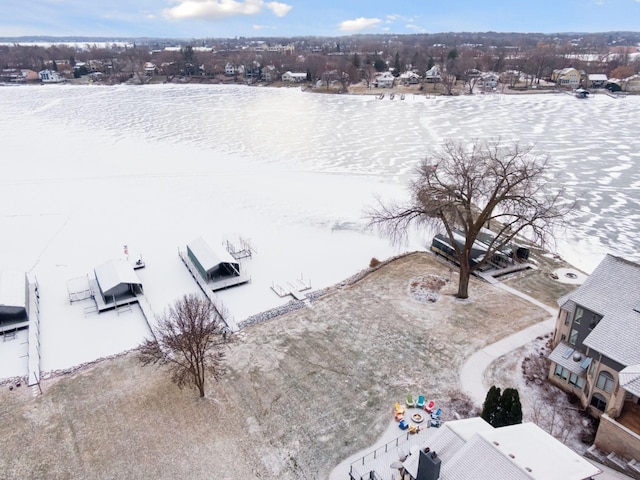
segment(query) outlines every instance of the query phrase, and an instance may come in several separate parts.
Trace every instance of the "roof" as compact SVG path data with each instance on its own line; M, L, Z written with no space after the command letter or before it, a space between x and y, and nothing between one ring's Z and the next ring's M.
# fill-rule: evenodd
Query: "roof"
M26 285L25 274L22 272L8 271L0 271L0 306L17 307L26 308Z
M424 444L442 460L440 480L532 480L585 480L601 473L599 469L533 423L526 423L504 427L494 428L479 417L447 422ZM409 456L402 465L413 478L417 478L419 452Z
M127 284L142 285L131 264L125 260L117 259L113 259L95 268L94 270L97 281L103 294L107 294L108 291L121 284Z
M488 480L531 480L525 471L519 468L510 461L509 457L500 454L490 442L480 436L474 436L459 452L454 460L441 464L441 480L475 480L479 479Z
M452 421L444 423L440 429L427 441L425 447L429 447L431 451L435 451L443 463L448 462L455 456L470 438L480 431L494 428L479 416L474 418ZM412 454L407 458L403 464L404 468L413 478L417 478L419 458L419 454Z
M587 357L574 349L573 347L564 342L560 342L551 353L548 357L551 361L562 366L571 372L581 377L584 377L591 361L590 357Z
M636 396L640 397L640 365L633 365L626 367L620 371L618 375L620 386L626 391L631 393Z
M214 247L214 243L204 237L200 237L187 244L188 247L198 260L200 264L207 272L223 263L239 264L238 263L225 248L221 246L218 248Z
M640 364L640 351L637 341L640 336L640 265L616 256L607 255L581 286L558 300L560 307L568 311L572 306L570 301L603 316L599 323L585 339L582 344L625 366Z
M495 451L523 472L527 472L528 477L538 480L583 480L598 474L602 471L536 425L530 422L478 432L478 435L491 444ZM504 475L497 478L518 478L510 475ZM496 462L496 469L501 464Z
M588 76L589 80L594 81L606 81L607 79L607 75L605 74L589 74Z

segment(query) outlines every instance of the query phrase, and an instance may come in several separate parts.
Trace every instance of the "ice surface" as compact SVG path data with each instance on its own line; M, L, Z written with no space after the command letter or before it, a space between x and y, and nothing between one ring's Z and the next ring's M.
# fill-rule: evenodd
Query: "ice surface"
M308 278L314 289L334 284L367 266L371 257L386 258L400 251L366 230L362 211L373 203L373 197L402 198L409 175L428 151L437 149L445 139L500 139L535 145L535 153L550 155L556 181L567 183L585 207L576 212L571 227L559 242L560 253L582 270L591 271L607 251L638 261L637 233L640 208L640 138L636 132L640 109L640 97L616 100L601 94L582 102L568 95L485 95L431 99L408 95L404 101L381 101L372 96L309 95L296 88L269 89L238 86L203 86L177 85L99 87L59 85L0 89L0 129L3 141L0 163L0 269L29 271L39 280L41 293L42 370L56 370L134 347L149 333L140 311L85 315L82 303L68 304L66 281L92 273L94 267L112 258L123 258L126 243L131 260L142 255L148 267L138 272L152 308L157 312L183 294L198 291L195 283L179 259L176 251L201 234L222 239L238 234L250 240L258 252L246 265L253 282L219 294L236 321L286 302L270 290L271 283ZM416 237L404 249L425 248L426 239Z

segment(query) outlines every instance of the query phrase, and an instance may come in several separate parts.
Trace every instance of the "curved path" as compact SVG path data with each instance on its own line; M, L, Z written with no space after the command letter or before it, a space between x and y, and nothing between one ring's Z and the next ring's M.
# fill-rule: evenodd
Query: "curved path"
M484 372L495 359L526 344L539 336L547 334L554 329L558 309L550 307L531 297L502 283L496 283L495 286L520 297L541 308L545 309L551 316L546 320L533 325L521 331L515 333L493 344L486 346L469 357L462 366L459 374L461 389L467 393L476 405L482 406L488 389L484 384Z

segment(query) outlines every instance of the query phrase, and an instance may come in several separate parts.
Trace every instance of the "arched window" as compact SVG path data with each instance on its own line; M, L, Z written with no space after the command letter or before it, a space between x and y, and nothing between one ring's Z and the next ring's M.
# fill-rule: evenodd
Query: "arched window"
M611 393L614 383L613 377L610 373L606 371L601 371L598 377L597 384L598 388L608 393Z
M596 392L592 397L591 400L590 404L597 409L604 412L606 407L606 400L601 394Z

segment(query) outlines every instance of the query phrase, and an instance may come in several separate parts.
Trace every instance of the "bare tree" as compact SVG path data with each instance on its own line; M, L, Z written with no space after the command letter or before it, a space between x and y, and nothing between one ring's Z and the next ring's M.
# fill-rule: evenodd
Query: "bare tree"
M503 147L499 141L476 141L467 149L461 142L447 141L441 151L428 156L419 165L416 178L409 185L410 198L407 204L385 204L381 202L368 212L370 224L380 230L396 243L405 240L411 226L428 226L440 231L444 230L454 251L460 271L457 298L468 298L468 286L471 273L486 263L517 236L523 233L531 241L543 245L553 238L553 229L576 204L563 200L564 189L559 186L553 191L547 187L548 157L531 156L532 147L511 146ZM472 264L472 247L484 227L491 225L495 234L489 242L483 258ZM455 241L455 231L461 232L465 243L460 245Z
M140 347L139 357L144 365L160 363L168 365L172 380L180 389L186 385L193 385L198 389L200 397L205 397L205 382L208 374L217 380L224 373L221 364L224 357L222 346L227 341L227 334L222 321L214 306L207 299L191 294L176 301L158 320L154 339L147 339Z

